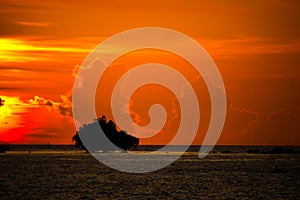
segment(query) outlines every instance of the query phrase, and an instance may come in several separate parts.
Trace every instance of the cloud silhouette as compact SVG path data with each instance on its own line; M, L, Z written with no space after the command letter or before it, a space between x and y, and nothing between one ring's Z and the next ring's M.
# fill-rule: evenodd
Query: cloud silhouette
M56 102L42 97L36 96L32 99L29 100L29 104L32 105L43 105L48 107L51 109L55 109L60 111L60 115L61 114L65 116L72 116L72 105L71 101L72 95L71 97L71 92L67 92L65 95L61 95L62 102Z
M72 72L73 77L75 77L76 78L78 74L78 72L81 66L79 65L75 65Z

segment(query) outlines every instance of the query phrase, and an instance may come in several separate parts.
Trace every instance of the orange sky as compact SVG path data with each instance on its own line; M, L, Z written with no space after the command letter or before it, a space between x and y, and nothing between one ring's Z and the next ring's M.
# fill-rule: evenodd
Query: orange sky
M133 0L123 1L75 1L71 3L52 0L40 2L32 1L0 0L0 97L5 100L5 106L0 106L0 141L12 143L52 143L69 144L75 129L70 111L71 107L71 92L74 80L73 69L80 65L89 52L104 39L119 32L133 28L149 26L170 28L181 32L195 39L208 51L220 70L228 96L228 111L225 126L218 144L255 145L300 145L300 97L299 93L300 79L300 24L299 17L300 3L296 1L267 0L247 1L230 0L226 1L203 1L199 0L181 1L164 1L160 0L144 1ZM169 120L162 132L155 137L143 140L141 144L163 144L171 139L178 126L180 113L175 113L171 110L179 107L172 104L172 95L167 93L165 89L153 86L143 88L134 94L132 111L138 114L140 124L146 124L149 119L147 115L147 106L154 103L162 103L166 108ZM180 71L192 81L197 76L183 60L171 54L150 52L133 55L127 55L117 60L109 70L102 81L111 80L105 87L106 95L113 86L113 80L125 72L125 68L152 61L160 62L172 66ZM194 144L201 144L209 119L208 97L202 81L198 79L191 84L197 89L197 97L202 104L200 129ZM96 107L99 115L105 114L111 118L107 102L109 98L103 101L96 96L98 103ZM159 90L165 90L165 95L159 99L152 96ZM143 100L144 93L148 95L147 100Z

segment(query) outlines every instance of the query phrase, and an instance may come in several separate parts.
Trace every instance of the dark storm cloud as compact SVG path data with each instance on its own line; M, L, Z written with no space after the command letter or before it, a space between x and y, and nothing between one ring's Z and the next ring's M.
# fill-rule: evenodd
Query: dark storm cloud
M11 91L22 90L25 88L15 87L1 87L0 85L0 91Z
M50 5L50 3L46 4L48 3L39 2L38 4L36 1L29 0L25 1L11 0L2 0L0 4L1 5L0 10L0 11L5 12L10 12L11 10L16 11L30 11L34 9L40 8L40 9L44 8L45 9L49 7Z
M61 114L67 116L72 116L72 107L71 107L68 105L59 105L58 108L59 109Z
M36 34L41 33L42 33L41 30L45 30L40 27L28 26L23 26L19 24L18 24L14 22L22 21L27 20L25 21L33 22L39 20L41 20L42 16L42 11L48 9L47 6L45 6L35 3L31 2L33 3L26 2L28 3L17 1L1 1L0 6L0 36L8 36L27 35L29 36L36 32Z
M61 127L36 127L31 129L31 131L34 133L30 134L25 135L27 136L36 139L56 139L63 138L66 136L63 134L61 134ZM71 142L71 137L70 140Z
M52 130L47 130L44 128L35 128L37 129L33 129L31 130L36 132L36 134L28 134L25 136L37 139L41 139L56 138L57 136L58 135L53 135L50 133L54 130L54 131L58 131L58 130L50 129ZM49 131L51 132L48 132Z

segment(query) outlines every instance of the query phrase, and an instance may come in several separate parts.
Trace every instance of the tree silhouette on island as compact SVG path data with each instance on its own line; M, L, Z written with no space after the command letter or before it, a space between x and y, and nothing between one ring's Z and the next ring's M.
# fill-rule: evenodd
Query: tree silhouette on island
M2 100L0 97L0 106L3 106L5 101L6 100Z
M87 150L83 143L81 139L83 137L89 138L89 139L93 144L87 149L90 151L98 151L102 150L104 152L116 150L116 147L105 142L101 132L96 132L100 130L99 129L95 127L101 127L104 133L104 134L111 142L122 150L126 151L134 148L138 146L139 144L139 138L133 136L122 130L118 131L115 123L111 120L107 121L106 117L102 116L94 121L95 122L82 126L79 130L79 134L77 131L75 135L73 135L72 140L75 144L75 147L82 149ZM93 138L101 139L102 140L103 138L103 141L94 141ZM80 133L80 138L79 136Z

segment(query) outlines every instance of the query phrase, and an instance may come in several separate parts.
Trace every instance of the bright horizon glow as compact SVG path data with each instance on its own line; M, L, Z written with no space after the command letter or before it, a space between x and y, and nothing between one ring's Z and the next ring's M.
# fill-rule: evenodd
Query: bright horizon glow
M79 53L87 53L91 50L87 49L73 48L64 47L38 46L28 44L26 41L14 39L4 38L6 39L0 39L0 57L1 61L0 62L26 62L43 60L47 60L48 59L34 56L26 56L26 53L23 57L22 52L34 51L35 52L58 52Z

